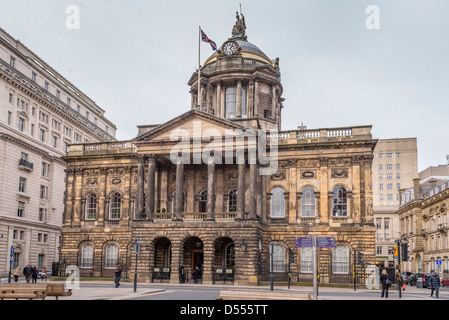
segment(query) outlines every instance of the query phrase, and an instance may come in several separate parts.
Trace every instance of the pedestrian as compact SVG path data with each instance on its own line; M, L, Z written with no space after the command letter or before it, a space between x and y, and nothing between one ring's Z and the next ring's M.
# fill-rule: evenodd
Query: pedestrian
M383 269L381 274L380 279L382 285L382 289L381 298L386 297L384 298L388 298L388 292L389 288L392 284L390 279L387 273L386 269Z
M18 279L20 275L20 267L18 267L14 270L13 274L14 282L18 282Z
M47 281L48 272L45 266L44 267L42 270L41 277L42 277L42 281L45 281L43 280Z
M437 299L439 296L440 278L438 274L434 271L431 276L429 280L429 284L431 287L431 297L433 297L433 294L435 290L436 296Z
M200 271L198 267L199 266L196 266L193 272L193 275L194 283L197 283L198 279L200 275Z
M185 280L184 267L185 266L181 265L179 271L180 283L185 283Z
M26 279L26 282L29 283L30 283L32 274L33 272L33 266L32 268L30 261L24 269L23 268L23 273Z
M117 265L115 272L115 288L118 288L120 286L120 282L122 271L121 266L119 265Z
M32 283L37 283L38 271L36 267L37 266L34 266L32 272Z

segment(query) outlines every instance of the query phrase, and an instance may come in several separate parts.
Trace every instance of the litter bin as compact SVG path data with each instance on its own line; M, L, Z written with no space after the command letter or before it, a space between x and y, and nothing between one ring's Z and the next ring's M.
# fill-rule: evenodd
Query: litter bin
M424 279L421 278L417 279L417 288L423 288L423 280Z

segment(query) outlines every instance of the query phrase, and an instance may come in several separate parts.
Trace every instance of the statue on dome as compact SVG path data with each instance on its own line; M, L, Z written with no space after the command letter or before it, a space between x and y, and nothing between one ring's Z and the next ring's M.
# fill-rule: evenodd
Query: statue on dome
M233 28L232 32L233 38L242 38L246 40L246 34L245 36L246 26L244 14L236 12L236 18L237 20Z

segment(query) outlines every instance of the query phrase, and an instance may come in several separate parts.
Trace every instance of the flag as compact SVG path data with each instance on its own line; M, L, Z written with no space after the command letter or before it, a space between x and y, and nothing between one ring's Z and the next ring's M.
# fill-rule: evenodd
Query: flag
M203 42L208 42L211 46L214 51L217 51L217 47L215 42L208 38L206 34L201 30L201 37Z

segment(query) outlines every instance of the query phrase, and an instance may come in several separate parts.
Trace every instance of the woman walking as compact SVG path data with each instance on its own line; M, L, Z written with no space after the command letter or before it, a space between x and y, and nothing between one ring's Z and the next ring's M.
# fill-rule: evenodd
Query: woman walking
M385 298L388 298L388 292L389 288L391 285L392 284L387 273L386 269L383 269L381 274L380 279L382 286L382 290L381 297L382 299L385 295Z
M119 281L120 282L122 270L120 265L117 265L117 267L115 271L115 288L118 288L120 285Z
M14 282L18 282L18 279L20 275L20 267L18 267L14 270L13 274Z

